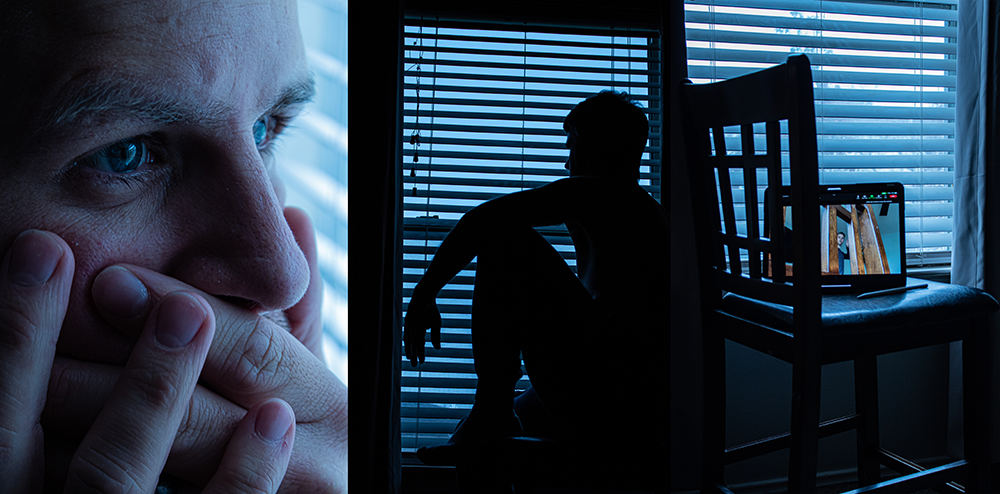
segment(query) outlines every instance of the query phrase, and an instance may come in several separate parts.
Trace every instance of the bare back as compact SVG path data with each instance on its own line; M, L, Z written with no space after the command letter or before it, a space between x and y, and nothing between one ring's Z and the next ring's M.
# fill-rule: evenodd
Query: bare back
M668 273L669 217L667 211L634 181L621 181L590 177L576 177L566 180L574 185L571 190L582 199L573 202L582 211L566 224L572 236L577 256L577 267L580 280L599 304L611 313L630 316L650 312L651 308L666 305L669 284Z

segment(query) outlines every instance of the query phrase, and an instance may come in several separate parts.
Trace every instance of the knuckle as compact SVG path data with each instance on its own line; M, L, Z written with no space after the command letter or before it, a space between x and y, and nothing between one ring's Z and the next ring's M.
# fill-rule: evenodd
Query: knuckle
M223 404L200 400L193 396L187 404L184 414L179 425L173 447L175 452L183 452L183 454L195 454L202 455L210 451L198 450L199 445L216 443L227 440L232 436L246 411L240 407L229 403Z
M10 429L10 424L3 424L0 428L0 472L8 471L9 466L16 465L23 462L24 449L34 441L41 440L43 431L40 423L36 422L23 429L16 427ZM9 410L1 410L4 414Z
M229 479L229 487L228 491L237 494L269 494L275 491L274 487L279 484L282 478L277 478L274 472L267 468L264 468L259 471L252 470L248 468L243 468L238 472L233 472Z
M342 461L345 465L336 464L332 461L324 462L317 458L306 460L299 458L295 469L290 465L287 473L279 490L279 494L294 493L341 494L348 493L346 460ZM292 463L295 463L294 454Z
M8 305L4 304L0 309L0 345L12 351L25 352L37 344L42 332L41 324L30 310L30 303Z
M106 441L99 441L98 447L93 447L81 452L74 461L67 480L67 492L92 493L103 493L107 494L116 493L138 493L143 490L138 476L140 471L146 470L133 465L128 461L129 453Z
M63 409L67 404L70 395L76 388L74 380L68 367L57 363L52 367L48 387L46 401L46 411L50 408L54 410Z
M177 438L179 441L187 439L195 439L200 438L204 431L201 425L202 417L202 410L196 404L196 400L192 397L189 401L178 427Z
M181 388L179 384L179 377L177 372L162 368L139 367L135 368L126 368L121 378L126 380L129 388L145 403L154 408L164 408L175 404L181 396Z
M14 465L16 460L21 452L20 449L0 435L0 465L8 466L9 465ZM8 468L0 468L0 472L4 472Z
M224 373L238 392L251 393L258 388L274 385L282 371L290 364L287 360L283 340L273 330L258 319L253 328L233 349L228 359Z

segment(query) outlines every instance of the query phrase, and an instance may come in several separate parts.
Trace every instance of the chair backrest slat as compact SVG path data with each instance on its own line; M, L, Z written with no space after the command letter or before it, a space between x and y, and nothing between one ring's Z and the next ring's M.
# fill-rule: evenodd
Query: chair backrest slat
M736 236L737 232L735 216L735 206L730 178L730 174L728 169L720 169L718 172L719 188L721 199L726 237ZM726 242L729 256L728 269L737 274L742 273L738 246L731 242Z
M766 122L767 155L765 159L768 176L768 183L780 184L782 182L781 169L780 123L777 119ZM765 207L769 209L768 215L774 222L783 217L782 213L783 209L779 201L773 200L765 203ZM774 265L784 266L787 260L784 249L773 249L771 252ZM771 240L777 245L784 245L784 228L771 228L770 235ZM773 274L773 278L776 282L784 283L787 278L783 269Z
M747 225L747 237L754 240L762 237L759 227L758 212L758 196L756 174L756 166L750 164L757 160L746 159L743 170L745 202L746 206L745 212ZM754 141L754 130L752 124L741 124L742 152L748 159L757 156ZM761 257L762 251L752 246L748 251L750 278L755 279L761 279L764 273ZM757 245L751 242L751 246ZM768 248L765 252L771 251Z

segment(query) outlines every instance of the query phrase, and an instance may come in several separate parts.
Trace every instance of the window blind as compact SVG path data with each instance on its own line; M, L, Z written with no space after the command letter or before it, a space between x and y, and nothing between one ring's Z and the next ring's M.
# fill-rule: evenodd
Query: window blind
M309 65L316 83L316 98L303 111L278 142L276 164L286 187L286 205L301 207L310 215L315 228L320 269L324 287L322 310L324 355L331 370L347 385L348 379L348 302L347 169L347 114L348 104L347 37L347 0L304 0L299 3L300 24Z
M907 266L923 266L950 263L952 226L954 166L954 126L958 0L928 2L881 0L684 0L689 76L693 83L706 83L731 78L784 62L791 54L806 53L812 64L821 183L902 182L905 188ZM727 149L739 149L738 134L726 135ZM763 149L763 133L756 148Z
M441 242L462 215L480 203L507 193L532 188L568 176L564 166L568 154L561 122L578 102L606 88L627 92L641 102L651 123L650 137L641 163L640 184L658 199L660 191L660 159L662 131L660 83L661 52L658 32L624 27L590 28L555 28L512 23L461 22L425 19L410 13L404 28L404 148L404 212L403 309ZM426 362L415 369L403 357L401 411L403 452L445 442L472 405L476 383L471 350L471 298L475 272L475 260L439 292L438 303L443 319L441 351L428 346ZM575 271L575 252L564 226L538 228ZM526 377L517 386L523 390L529 385Z

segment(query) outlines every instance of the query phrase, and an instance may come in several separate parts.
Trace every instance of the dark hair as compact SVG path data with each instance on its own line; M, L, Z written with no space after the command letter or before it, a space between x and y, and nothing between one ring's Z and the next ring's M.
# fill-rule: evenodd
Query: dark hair
M610 165L606 171L611 174L637 178L640 160L648 137L649 124L641 105L627 93L609 90L604 90L578 104L569 114L564 121L564 129L584 151L589 162Z

